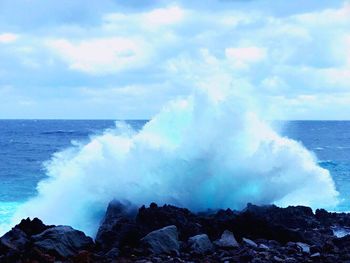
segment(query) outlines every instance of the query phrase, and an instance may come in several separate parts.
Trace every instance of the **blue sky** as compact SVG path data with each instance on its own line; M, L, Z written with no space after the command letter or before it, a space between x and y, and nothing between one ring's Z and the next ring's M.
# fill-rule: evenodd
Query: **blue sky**
M160 110L167 101L190 94L201 79L201 74L223 68L238 80L247 82L254 88L252 94L267 108L272 119L350 119L350 1L308 0L279 1L235 0L152 1L92 0L63 0L57 1L45 0L0 0L0 118L123 119L138 119L149 118Z

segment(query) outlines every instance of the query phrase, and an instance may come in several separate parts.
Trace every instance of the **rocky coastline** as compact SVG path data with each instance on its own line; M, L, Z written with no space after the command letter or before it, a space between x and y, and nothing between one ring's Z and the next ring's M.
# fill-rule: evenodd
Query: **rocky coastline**
M0 262L80 262L136 262L140 263L161 262L222 262L226 263L235 262L285 262L289 263L300 262L350 262L350 234L350 214L344 213L332 213L320 208L313 213L312 208L301 206L282 208L273 205L265 206L257 206L250 204L241 211L223 210L194 213L186 209L169 205L159 206L153 202L149 207L138 208L130 204L123 204L117 201L111 201L94 240L83 233L68 226L59 226L45 225L39 218L25 219L0 238Z

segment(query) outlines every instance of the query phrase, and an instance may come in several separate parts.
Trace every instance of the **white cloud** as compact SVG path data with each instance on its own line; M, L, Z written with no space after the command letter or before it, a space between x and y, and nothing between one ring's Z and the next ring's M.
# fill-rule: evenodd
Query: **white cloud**
M94 74L104 74L113 73L124 70L137 67L143 65L151 54L147 44L142 40L129 38L115 37L109 38L91 39L74 42L64 39L47 41L47 45L65 61L68 63L70 68L76 70Z
M237 80L251 84L255 96L270 102L270 106L282 107L277 98L282 98L288 106L287 115L292 118L293 113L311 115L317 111L322 112L321 108L315 106L318 100L329 108L326 98L333 96L332 102L340 101L337 94L350 94L350 2L329 1L328 3L314 4L315 8L287 4L294 9L290 12L284 6L282 14L274 14L275 2L267 0L264 6L243 1L225 1L213 0L203 4L199 1L179 1L175 4L164 1L155 2L142 8L105 8L93 22L77 24L62 23L49 26L45 29L41 27L40 35L37 31L24 32L26 37L18 39L18 35L10 33L0 34L0 43L14 43L0 48L0 67L1 81L16 86L28 86L25 80L40 86L60 85L70 87L93 86L87 90L70 94L78 100L98 98L101 104L124 98L137 98L138 105L144 99L143 114L152 97L152 92L157 93L157 100L152 107L157 108L168 99L181 95L186 95L192 87L200 85L203 76L218 74L222 71ZM158 87L167 82L167 88ZM232 8L233 2L237 3L237 8ZM137 116L136 107L132 115ZM19 71L24 77L18 78ZM216 85L223 84L219 80Z
M143 19L146 24L150 24L154 26L159 26L170 25L175 24L181 21L185 16L185 11L179 7L178 6L174 6L172 7L155 9L150 12L146 13L143 15Z
M15 42L19 37L19 35L11 33L3 33L1 34L0 35L0 43L6 44L8 43Z
M340 8L331 8L323 10L318 12L314 12L297 15L295 17L298 21L304 24L306 24L318 26L322 25L331 26L337 24L338 26L344 24L349 24L350 22L350 2L344 2L343 6Z
M225 54L228 60L232 61L235 67L240 68L246 68L252 63L256 63L262 61L266 56L266 49L257 47L240 47L238 48L226 48L225 50Z

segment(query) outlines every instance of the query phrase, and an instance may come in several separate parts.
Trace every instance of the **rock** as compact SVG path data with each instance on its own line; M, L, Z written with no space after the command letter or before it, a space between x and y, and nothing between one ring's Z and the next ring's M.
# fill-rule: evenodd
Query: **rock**
M224 248L232 248L239 247L239 245L234 236L233 233L227 230L225 230L221 236L221 238L220 239L215 241L214 244L219 247Z
M245 238L242 239L243 243L244 243L249 246L255 248L259 247L258 246L255 242L249 239Z
M57 256L65 258L77 255L79 251L85 250L89 250L93 246L93 242L91 238L86 236L83 232L74 229L68 226L57 226L48 229L41 233L32 237L34 241L34 246L45 252L52 253Z
M25 249L29 242L29 238L25 232L18 228L14 228L8 232L3 236L0 239L0 247L4 248L0 250L11 250L20 251Z
M125 246L137 246L138 242L142 236L144 236L140 229L140 227L136 225L135 221L137 212L138 211L136 207L130 203L122 203L116 200L112 200L109 204L104 218L98 230L95 241L98 247L104 251L108 251L114 248L117 248Z
M297 242L296 245L300 248L302 252L307 253L309 254L310 252L310 246L307 244L301 242Z
M277 256L274 256L273 258L274 262L283 262L285 261L281 258Z
M317 258L321 256L322 255L318 252L313 254L309 257L313 258Z
M176 226L172 225L154 231L148 234L143 238L141 240L142 244L150 253L155 254L179 254L179 247L180 247L178 239L178 232Z
M258 248L262 250L269 250L269 247L264 244L259 244Z
M20 223L14 227L21 230L29 236L35 235L41 233L46 230L54 226L48 226L44 224L43 223L40 219L36 218L35 218L32 220L29 218L25 219L22 219Z
M212 243L206 234L199 234L201 235L197 235L190 238L188 242L192 251L197 254L205 254L210 252L213 251L213 247L214 248Z
M187 241L189 237L194 236L198 234L204 233L198 217L187 209L175 207L176 206L166 205L159 207L153 202L148 209L144 206L139 209L136 219L136 223L141 226L148 233L157 229L171 225L175 225L177 227L179 235L179 239L183 241Z
M243 238L244 236L248 236L254 239L260 239L275 240L281 243L285 243L289 241L305 241L301 233L292 227L296 225L299 221L302 226L307 225L313 225L314 219L311 209L311 215L308 214L309 210L301 207L295 207L297 208L290 207L285 209L274 206L262 206L260 207L248 204L247 208L237 215L231 220L231 225L229 229L239 238ZM312 218L305 220L310 223L303 222L303 215L305 213ZM295 221L288 219L291 213L296 217L291 216Z
M118 248L112 248L112 249L105 254L105 255L107 258L112 260L118 258L119 254L119 252Z

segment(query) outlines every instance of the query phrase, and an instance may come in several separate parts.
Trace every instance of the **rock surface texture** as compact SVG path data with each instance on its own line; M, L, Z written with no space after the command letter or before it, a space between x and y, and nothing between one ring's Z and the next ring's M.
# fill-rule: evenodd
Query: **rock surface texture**
M38 219L25 219L0 238L0 262L11 263L40 262L136 262L140 263L155 262L249 262L257 263L268 262L285 262L289 263L304 262L350 262L350 235L346 235L350 227L350 214L342 213L330 213L322 209L313 212L310 208L301 206L282 208L274 206L257 206L249 204L243 211L222 210L196 214L186 209L168 205L160 206L153 203L148 207L135 208L132 204L113 201L109 205L94 241L83 233L68 226L47 226Z

